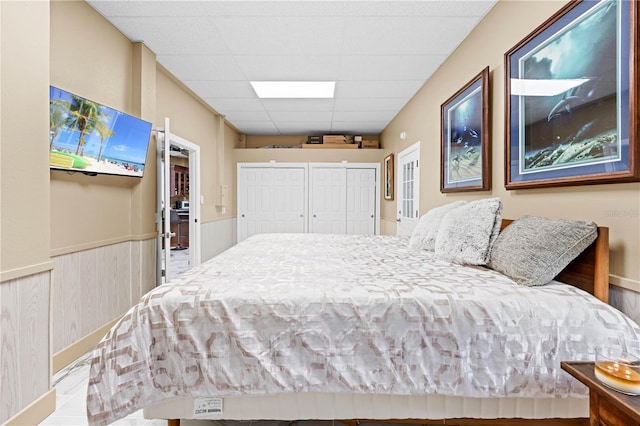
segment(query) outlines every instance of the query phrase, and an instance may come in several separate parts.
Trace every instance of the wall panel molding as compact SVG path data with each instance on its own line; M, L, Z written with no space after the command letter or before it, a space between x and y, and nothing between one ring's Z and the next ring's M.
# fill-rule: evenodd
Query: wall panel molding
M10 270L4 271L0 271L0 285L9 281L10 280L14 280L33 275L44 272L51 271L54 267L54 262L49 261L27 266L22 268L18 268Z

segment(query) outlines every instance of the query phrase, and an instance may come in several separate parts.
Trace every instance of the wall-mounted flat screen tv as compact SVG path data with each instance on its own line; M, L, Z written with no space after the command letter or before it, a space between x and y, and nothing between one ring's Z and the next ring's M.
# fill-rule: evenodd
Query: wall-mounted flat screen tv
M143 177L146 157L150 141L151 123L55 87L50 86L50 169L81 172L89 175L104 174Z

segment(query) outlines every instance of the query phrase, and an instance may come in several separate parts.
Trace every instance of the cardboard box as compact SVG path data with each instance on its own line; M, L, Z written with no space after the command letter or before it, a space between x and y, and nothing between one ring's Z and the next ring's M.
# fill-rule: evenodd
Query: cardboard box
M323 143L327 144L328 143L334 144L341 143L347 143L347 137L344 135L323 135Z
M361 143L361 147L364 149L378 149L379 147L379 141L375 140L367 140L363 139Z

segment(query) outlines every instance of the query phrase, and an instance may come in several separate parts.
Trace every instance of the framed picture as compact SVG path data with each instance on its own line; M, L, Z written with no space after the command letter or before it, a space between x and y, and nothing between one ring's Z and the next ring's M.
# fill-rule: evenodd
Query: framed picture
M384 200L394 200L394 154L390 154L384 158Z
M489 85L489 67L483 70L443 104L441 106L441 192L453 192L489 190L491 186L490 175L490 141L488 115L489 111L488 97Z
M505 54L505 188L511 189L640 181L640 169L638 159L638 88L640 64L638 60L638 2L622 0L585 1L570 2L518 44Z

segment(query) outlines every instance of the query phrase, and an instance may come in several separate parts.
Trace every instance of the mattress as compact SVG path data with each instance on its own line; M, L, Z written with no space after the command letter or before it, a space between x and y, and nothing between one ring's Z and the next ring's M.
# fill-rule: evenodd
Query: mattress
M408 249L406 237L299 234L257 234L170 282L151 291L116 324L94 351L87 397L89 424L108 424L143 407L170 400L214 397L275 396L310 394L405 396L438 395L457 398L584 398L589 390L560 369L561 360L592 360L595 346L604 345L637 351L640 344L640 327L622 313L579 289L556 282L537 288L518 286L507 277L486 268L457 265L438 260L432 253Z

